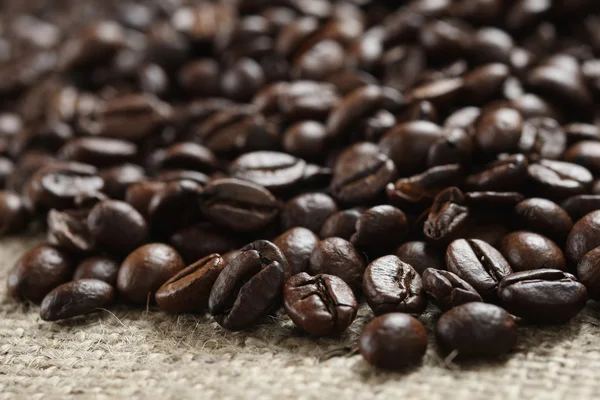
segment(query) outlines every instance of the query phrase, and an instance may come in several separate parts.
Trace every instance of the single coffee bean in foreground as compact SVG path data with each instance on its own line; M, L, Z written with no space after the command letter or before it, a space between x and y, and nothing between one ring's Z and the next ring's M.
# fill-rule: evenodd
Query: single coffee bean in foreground
M81 279L60 285L45 296L41 304L40 313L42 320L49 321L54 321L73 317L86 314L109 305L114 301L115 295L115 290L113 286L103 281L94 279Z
M338 335L344 332L353 321L357 313L358 305L352 290L341 278L331 275L322 274L311 276L303 272L294 276L287 281L283 290L284 307L287 314L298 327L314 336L323 336Z
M461 305L451 309L441 316L436 325L435 330L436 342L445 353L457 352L456 357L461 358L492 358L506 355L515 345L517 340L516 324L513 317L503 309L495 305L478 302L474 302Z
M428 345L427 331L421 322L408 314L396 313L389 313L376 318L369 323L365 328L359 339L359 349L361 354L368 363L376 367L384 369L401 369L417 365L422 360Z
M422 273L422 280L424 289L428 297L442 310L447 310L460 305L472 302L483 302L482 298L471 285L452 272L438 269L428 268Z

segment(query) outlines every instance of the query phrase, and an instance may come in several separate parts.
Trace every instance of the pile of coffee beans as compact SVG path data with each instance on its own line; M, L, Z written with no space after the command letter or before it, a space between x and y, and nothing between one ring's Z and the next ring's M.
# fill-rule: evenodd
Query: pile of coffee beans
M590 298L600 300L600 105L600 3L596 0L301 0L147 0L25 0L4 5L0 24L0 234L38 229L47 232L47 240L25 253L8 275L8 293L17 300L41 304L41 319L51 321L75 317L119 303L176 313L209 313L225 330L247 330L267 322L269 314L285 312L299 329L314 337L342 335L354 320L361 303L368 304L374 316L357 343L366 361L380 368L402 368L420 363L428 345L428 331L417 318L430 306L441 310L434 332L439 350L455 359L504 356L516 345L518 323L566 323L579 313Z

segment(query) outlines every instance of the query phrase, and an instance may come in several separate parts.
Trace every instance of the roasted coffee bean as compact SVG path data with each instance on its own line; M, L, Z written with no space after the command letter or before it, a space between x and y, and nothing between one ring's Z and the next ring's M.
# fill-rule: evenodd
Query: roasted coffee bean
M579 263L586 253L600 246L600 210L597 210L588 214L575 223L567 238L565 246L565 252L568 260L574 264Z
M455 128L462 129L466 130L471 137L475 127L475 123L479 117L481 113L481 109L477 107L471 106L458 109L447 117L444 123L444 128L449 129Z
M0 236L11 233L16 233L23 230L27 226L29 214L25 207L21 198L18 194L10 191L0 191Z
M496 294L496 290L499 283L504 277L512 273L512 268L499 251L485 242L475 239L460 239L451 243L447 249L446 254L446 264L448 271L452 272L460 277L473 286L482 297L487 298L494 298Z
M430 145L428 152L427 163L428 167L432 167L453 164L458 164L466 166L470 165L473 149L473 140L466 130L461 128L452 128L445 132L444 136Z
M529 165L528 170L531 191L547 197L553 200L562 200L569 197L585 193L591 185L593 180L593 176L587 169L576 164L561 161L547 160L542 160L538 163Z
M132 302L139 305L144 305L153 300L154 292L169 279L185 267L184 261L175 249L167 245L159 243L151 243L138 248L129 255L123 262L119 271L117 281L117 286L120 294Z
M134 164L124 164L103 169L98 172L98 176L102 178L104 182L103 193L114 199L124 199L127 188L131 185L137 183L146 179L145 170L141 167Z
M471 190L484 191L496 191L513 190L522 186L526 181L528 177L528 163L526 158L522 155L518 154L497 160L486 165L482 171L473 174L467 177L465 186Z
M118 253L129 253L145 243L148 238L148 228L143 216L129 204L121 201L111 200L106 200L98 203L90 212L87 218L87 226L92 237L98 244Z
M464 195L457 187L451 187L438 194L429 212L423 228L424 233L429 240L436 243L448 243L464 234L469 225L469 209L463 205L465 201Z
M600 195L577 195L566 199L561 203L561 207L569 214L573 221L577 221L589 213L600 209Z
M526 197L520 193L514 192L467 192L465 195L465 204L468 208L472 217L480 222L490 221L493 222L501 222L506 215L511 213L516 205ZM488 213L491 208L495 211L493 214Z
M445 268L444 252L432 244L422 241L411 241L403 244L395 251L395 255L402 261L412 266L419 274L423 274L424 271L429 268L441 270Z
M203 215L217 225L235 232L249 232L259 230L266 227L277 215L279 211L279 203L271 193L263 187L250 182L234 179L218 179L207 185L202 193L202 205Z
M54 321L87 314L109 305L114 301L115 295L115 290L113 286L103 281L95 279L82 279L60 285L47 294L41 303L40 312L41 319L45 321Z
M551 240L539 234L525 231L518 231L511 233L504 237L499 249L515 272L539 269L555 269L565 271L567 268L565 256L559 246Z
M595 175L600 174L600 141L592 141L586 140L584 141L580 141L569 148L564 155L564 159L567 161L578 164L586 168Z
M158 289L155 295L157 305L162 309L171 312L200 312L207 309L211 290L217 278L225 266L223 259L217 254L212 254L197 261L175 274Z
M355 297L351 289L343 280L336 276L323 274L311 276L303 272L289 279L284 286L283 293L284 307L287 314L298 327L314 336L322 336L339 335L344 332L353 321L357 313L358 305Z
M314 249L319 241L319 237L309 230L302 227L296 227L288 230L273 240L273 242L283 253L289 264L292 276L307 271L310 257Z
M156 192L148 206L149 224L151 229L154 233L167 236L181 229L194 224L202 220L201 203L202 197L202 186L193 181L185 180L182 180L169 183L157 192Z
M320 156L326 150L326 129L324 125L316 121L301 121L291 126L283 133L282 140L282 146L284 150L295 156L305 158L315 158Z
M190 142L182 142L170 146L166 151L160 162L159 169L164 170L189 170L209 173L215 170L218 165L218 160L211 150L198 144Z
M305 193L291 199L282 206L280 217L282 230L288 230L294 227L304 227L316 233L320 232L322 226L327 218L338 210L335 201L328 195L321 193Z
M269 190L276 191L280 191L288 189L298 184L304 176L306 165L304 161L288 154L275 152L260 151L245 154L241 156L230 165L229 170L231 177L252 182L262 186Z
M495 305L478 302L472 302L455 307L443 314L438 321L435 328L436 340L441 349L448 353L456 351L459 358L488 358L504 356L514 347L517 341L516 323L511 315L501 308Z
M382 153L391 159L395 165L399 175L403 177L410 176L423 171L427 165L427 162L429 150L434 143L444 138L444 132L439 126L431 122L425 121L414 121L397 125L386 133L382 138L379 143Z
M349 241L354 233L356 232L356 223L361 214L361 210L357 209L349 209L347 210L339 211L329 216L323 224L319 235L322 240L330 237L338 237Z
M222 254L241 246L240 238L232 234L227 231L213 226L207 223L200 223L182 229L177 231L171 235L169 242L180 254L187 264L190 264L213 253Z
M589 297L595 300L600 299L600 246L586 253L577 266L577 275L581 282L586 287Z
M88 210L67 210L65 211L51 210L47 215L47 237L49 243L75 253L89 253L95 249L96 243L88 228L87 220L89 212Z
M116 288L118 273L120 266L116 261L111 258L100 256L94 256L84 260L77 266L73 275L73 280L88 279L94 279L103 281Z
M138 148L135 144L122 140L99 137L82 137L70 141L59 150L59 157L63 160L80 162L100 167L106 167L133 161L137 154Z
M183 170L170 170L161 172L155 176L155 180L166 182L169 182L185 180L195 182L200 185L204 185L208 184L211 180L215 179L220 176L221 173L217 172L211 177L210 177L203 173L197 171Z
M422 274L422 281L424 290L428 296L441 310L445 311L466 303L483 301L481 297L471 285L452 272L430 268L426 268Z
M557 159L561 157L566 150L567 137L564 131L555 119L539 117L529 119L524 122L522 132L518 146L519 151L529 156L529 158L535 160L543 158L546 159Z
M413 89L407 96L407 102L427 101L433 104L436 108L445 112L458 102L463 93L464 85L464 80L459 77L446 77L439 75L441 76L432 77L429 82L427 82Z
M331 191L334 197L341 202L354 204L372 201L378 197L383 191L386 185L396 177L396 169L393 162L381 152L376 145L369 143L358 143L344 150L337 159L333 172L333 178L331 184Z
M427 301L420 276L412 266L403 262L397 257L392 255L388 255L375 260L368 265L365 271L362 284L364 294L369 305L373 312L378 315L395 312L401 312L419 314L423 312L427 306Z
M341 238L331 237L322 240L318 242L311 255L309 261L308 273L314 275L323 274L334 275L342 278L356 293L362 285L363 274L366 268L366 264L361 255L356 249L353 244Z
M514 46L513 38L506 32L500 29L493 27L485 27L477 30L473 37L470 49L471 55L478 63L495 62L503 63L508 65L510 61L510 57Z
M517 149L523 128L523 119L521 115L517 110L510 108L497 108L483 113L480 118L476 126L476 130L475 141L483 153L490 155L494 155L506 152L512 152Z
M221 92L220 82L221 80L219 64L214 59L198 59L200 60L191 61L182 66L178 73L178 81L181 87L189 94L196 97L217 97Z
M74 198L83 193L93 193L102 190L104 184L103 179L96 175L96 168L85 164L73 163L58 163L47 166L41 169L34 174L29 181L25 190L25 195L29 203L37 209L47 209L52 208L61 209L74 208Z
M359 339L359 349L361 354L368 363L376 367L386 369L401 369L418 364L422 359L426 351L428 342L426 329L420 321L410 315L399 313L389 313L376 318L366 326Z
M506 65L499 63L491 63L473 69L463 76L464 83L462 96L463 95L467 104L481 104L496 98L501 92L510 74L510 69Z
M277 83L278 87L275 98L276 107L288 118L295 121L298 120L315 119L320 121L326 119L330 111L339 101L339 95L333 85L324 82L302 81L297 81L283 84ZM254 98L254 103L262 110L259 97Z
M125 45L125 33L122 27L117 23L113 21L103 21L87 26L71 39L65 43L60 53L60 64L63 69L71 69L91 65L98 62L100 63L105 62L115 55L117 51Z
M11 176L14 171L15 167L14 163L10 159L3 157L0 156L0 188L4 188L6 185L9 176ZM1 142L1 137L0 140Z
M412 104L403 112L398 117L398 122L406 122L418 120L428 121L432 122L437 123L438 117L435 107L431 102L423 100ZM392 128L394 124L388 128ZM382 136L385 132L381 132ZM379 134L379 139L381 136Z
M504 278L498 288L498 295L504 308L512 314L530 321L540 323L550 323L565 322L576 316L583 308L588 300L588 296L584 285L577 281L576 277L568 273L554 269L540 269L530 271L516 272Z
M356 232L351 236L351 241L357 248L362 249L372 255L378 255L387 254L398 246L403 240L408 233L409 227L408 221L406 215L399 209L389 205L381 205L369 209L363 212L358 219L355 226Z
M250 100L265 82L264 72L261 66L255 61L249 58L245 58L240 60L230 68L223 72L221 83L222 92L226 97L235 101L245 102Z
M600 129L596 125L585 123L571 123L563 126L566 136L568 144L573 144L582 141L600 141Z
M279 307L284 283L290 276L290 268L285 257L277 247L271 242L261 240L252 243L241 249L241 253L225 267L214 283L209 299L209 312L222 327L229 330L240 330L249 328L258 322L260 318Z
M48 293L57 286L70 280L73 272L73 266L71 258L67 253L59 249L48 244L42 243L27 252L19 259L10 272L8 276L8 292L11 297L21 300L27 300L36 303L40 303Z
M131 184L127 189L125 195L125 201L131 205L141 214L146 217L148 216L148 209L154 195L161 191L166 186L166 182L156 181L144 181Z
M522 201L515 206L513 214L513 221L516 228L537 232L554 240L558 243L563 243L573 226L573 221L566 211L557 204L549 200L540 198L531 198Z

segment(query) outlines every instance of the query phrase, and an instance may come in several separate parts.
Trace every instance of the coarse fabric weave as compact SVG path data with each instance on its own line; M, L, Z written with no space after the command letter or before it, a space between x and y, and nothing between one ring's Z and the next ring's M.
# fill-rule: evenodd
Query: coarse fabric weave
M98 398L221 399L425 399L429 400L472 399L600 399L600 306L591 302L577 318L565 325L545 327L527 326L519 328L519 345L510 356L500 362L459 365L437 356L433 335L422 366L408 371L393 373L378 371L368 366L354 350L356 340L364 325L373 317L367 307L363 306L356 321L342 339L312 339L297 331L286 315L280 314L251 332L226 332L207 316L187 315L171 315L155 310L133 310L121 307L63 323L41 322L38 306L20 304L6 297L6 275L19 256L40 239L31 237L0 240L0 399ZM430 310L422 318L430 332L437 314Z

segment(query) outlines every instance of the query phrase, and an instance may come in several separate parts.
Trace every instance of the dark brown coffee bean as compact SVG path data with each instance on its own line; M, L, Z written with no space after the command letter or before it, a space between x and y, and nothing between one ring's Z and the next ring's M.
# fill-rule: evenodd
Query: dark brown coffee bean
M10 272L7 279L9 295L15 299L31 301L35 303L40 303L48 293L57 286L70 280L73 270L73 265L70 256L61 250L48 244L40 244L27 252L19 259Z
M321 193L304 193L286 202L281 211L281 224L282 230L287 230L296 227L304 227L316 233L320 232L321 227L328 217L337 211L337 206L334 200L328 195Z
M363 250L372 255L378 255L387 254L398 246L403 240L408 233L409 227L408 221L406 215L399 209L389 205L379 205L363 212L358 219L355 226L356 231L351 238L351 242L358 248Z
M432 144L428 151L427 163L428 167L432 167L457 163L458 164L467 166L470 164L473 151L473 140L466 130L461 128L453 128L446 131L443 138L441 138Z
M600 141L591 141L585 140L577 143L570 147L564 155L564 159L567 161L578 164L586 168L595 175L600 175Z
M428 342L426 329L420 321L410 315L399 313L390 313L374 319L366 326L359 340L360 353L368 363L376 367L386 369L401 369L418 364L422 359L426 351Z
M47 237L50 244L63 248L72 252L81 253L87 253L92 251L96 248L96 243L88 228L87 219L89 212L88 210L67 210L65 211L51 210L47 215Z
M60 285L45 296L41 304L40 311L41 319L45 321L54 321L87 314L109 305L114 301L115 295L114 287L104 281L93 279L82 279Z
M9 175L10 177L14 171L15 167L14 162L9 159L4 157L0 157L0 188L4 188L8 179ZM0 152L1 150L1 143L0 145ZM0 140L1 142L1 138L0 136Z
M175 249L167 245L159 243L152 243L140 247L130 254L123 262L119 271L117 281L117 285L119 292L132 302L139 305L144 305L153 300L154 292L169 279L185 267L184 261Z
M427 268L438 269L445 269L444 252L438 248L431 244L423 241L411 241L403 244L395 251L395 255L402 261L410 265L421 275Z
M307 81L295 81L297 82L286 83L276 97L279 110L288 118L292 120L298 120L315 119L320 121L325 119L334 106L339 102L339 96L334 86L328 83Z
M577 221L589 213L600 209L600 195L576 195L578 196L573 196L566 199L561 203L561 207L569 214L573 221Z
M573 221L566 211L557 204L549 200L538 198L531 198L523 201L515 206L513 215L514 223L517 228L523 229L539 233L561 243L565 240L570 231L573 226Z
M151 230L155 233L167 236L181 229L199 222L202 218L201 206L202 194L202 187L195 182L186 180L170 182L166 185L154 195L148 207L149 223Z
M322 226L320 233L320 238L325 239L331 237L339 237L349 241L356 230L355 226L357 221L361 214L361 211L357 209L349 209L347 210L339 211L329 216Z
M434 105L429 101L423 100L424 101L419 101L408 106L409 107L398 116L398 122L408 122L418 120L429 121L437 124L438 118L438 114L436 109ZM378 135L378 140L385 132L385 131ZM394 126L396 124L392 124L388 129Z
M308 273L314 275L323 274L334 275L339 277L345 281L356 293L361 286L366 264L361 255L351 243L341 238L332 237L319 241L311 255L309 261Z
M379 143L382 152L394 162L400 176L409 176L423 171L427 165L428 153L432 145L444 137L443 130L436 124L426 121L415 121L397 125L386 133L382 138Z
M196 97L217 97L221 92L220 82L221 80L219 64L214 59L201 59L186 63L179 71L178 76L178 81L181 87L188 93Z
M331 190L334 197L341 202L346 203L361 203L370 201L376 199L383 191L386 185L396 177L396 169L393 162L379 150L378 146L370 143L357 143L344 151L337 159L333 173L333 178L331 184Z
M113 21L103 21L88 26L71 39L65 43L61 50L59 63L63 69L67 70L104 62L111 59L119 49L125 45L125 32L119 24Z
M353 321L357 313L358 305L355 297L351 289L343 280L336 276L323 274L311 276L303 272L289 279L284 286L283 295L285 311L295 324L303 330L314 336L320 336L341 335Z
M586 287L589 297L595 300L600 299L600 246L586 253L577 266L577 275L581 282Z
M211 290L217 278L225 266L223 259L217 254L212 254L199 260L180 271L173 276L158 289L155 295L157 305L164 310L177 313L182 312L200 312L207 309Z
M370 263L365 271L362 284L364 294L369 305L373 312L378 315L395 312L401 312L419 314L423 312L427 306L427 301L420 276L411 265L402 262L397 256L389 255L377 259Z
M282 146L284 150L295 156L305 158L315 158L322 154L325 150L326 129L324 125L316 121L301 121L291 126L283 133L282 142Z
M273 242L283 253L289 264L292 276L304 272L308 269L309 261L311 254L319 241L319 237L315 235L312 231L302 227L296 227L288 230L273 240Z
M600 128L595 125L584 123L571 123L563 126L567 139L567 144L572 144L583 141L600 141Z
M125 201L134 207L141 214L146 217L148 213L149 204L156 193L160 192L166 185L166 183L157 181L145 181L132 184L127 188L125 195Z
M342 69L344 65L344 58L345 54L344 49L339 43L333 40L321 40L309 49L305 51L294 59L294 64L291 71L292 76L296 79L322 80L327 76Z
M212 226L206 223L200 223L182 229L177 231L170 237L169 242L181 255L187 264L191 264L202 258L214 253L223 254L229 251L241 247L240 238L239 238L227 231Z
M423 288L428 296L441 310L445 311L466 303L483 301L481 297L471 285L452 272L430 268L426 268L422 274Z
M494 191L513 190L520 187L527 180L528 174L527 168L528 166L528 161L523 155L517 154L493 162L485 166L483 170L467 177L466 184L468 189L482 191Z
M123 164L117 166L103 169L98 172L98 176L102 178L104 181L103 193L114 199L123 199L125 195L127 188L131 185L146 179L145 170L140 166L133 164Z
M566 149L567 137L564 131L555 119L538 117L529 119L524 122L521 136L518 145L519 151L529 156L530 159L537 160L541 158L548 159L556 159L560 158Z
M116 288L118 273L120 266L116 261L110 258L101 256L96 256L94 257L87 258L78 265L73 275L73 280L88 279L94 279L103 281Z
M265 82L264 72L261 66L255 61L249 58L245 58L240 60L229 69L223 72L221 83L222 92L226 97L236 101L244 102L249 101Z
M506 276L513 272L509 264L499 251L485 242L475 239L460 239L451 243L446 252L446 265L448 270L454 273L472 285L483 298L494 298L497 287L500 281Z
M273 195L263 187L252 183L236 179L218 179L207 185L202 194L202 206L203 214L210 220L217 225L235 232L247 232L259 230L267 226L277 215L279 211L279 204Z
M481 109L478 107L471 106L458 109L447 117L445 121L443 126L448 129L457 128L466 130L469 133L475 129L475 123L479 117L481 113Z
M300 182L304 176L306 164L303 160L284 153L265 151L258 151L244 154L231 163L229 170L231 177L252 182L262 186L269 190L276 191L281 191L292 188Z
M467 104L473 104L478 105L496 98L501 92L510 74L510 69L506 65L498 63L491 63L473 69L463 76L464 82L463 91L463 95Z
M70 141L59 150L59 157L64 160L81 162L99 167L111 166L133 161L137 154L138 148L135 144L122 140L99 137L82 137Z
M203 173L197 171L183 170L171 170L167 171L163 171L155 176L155 180L165 182L169 182L185 180L190 181L196 182L197 184L204 185L208 184L212 180L219 176L219 172L215 173L212 177L210 177Z
M484 153L490 155L494 155L505 152L512 152L517 149L523 127L523 118L517 110L510 108L497 108L483 113L477 123L475 139L477 144Z
M498 287L498 294L503 306L512 314L530 321L540 323L552 323L565 322L576 316L584 307L588 299L586 289L583 284L577 281L576 277L568 273L554 269L541 269L529 271L517 272L505 277Z
M600 246L600 210L587 214L577 222L576 222L569 234L565 247L565 252L570 262L574 264L579 263L586 253Z
M587 169L576 164L561 161L547 160L542 160L538 163L528 166L528 173L532 191L553 200L562 200L569 197L585 193L591 185L593 180L593 176Z
M497 62L509 65L512 50L514 47L514 43L513 39L509 34L502 30L494 27L485 27L477 30L473 37L470 48L471 57L478 63Z
M429 211L428 216L424 224L423 232L428 239L436 243L448 243L465 233L469 223L469 209L464 205L465 199L464 195L457 187L451 187L439 193L435 199L433 205Z
M169 147L166 151L158 167L162 170L189 170L207 173L213 172L217 167L218 162L212 151L205 147L191 142L180 142Z
M499 248L499 249L515 272L539 269L555 269L564 271L567 269L566 260L562 251L554 242L547 238L536 233L524 231L517 231L505 236Z
M240 330L250 328L269 312L280 306L281 296L284 284L291 274L286 258L273 243L262 240L251 243L240 250L241 254L227 265L216 280L211 291L209 299L209 312L222 327L229 330Z
M511 213L516 205L525 198L521 193L515 192L469 192L465 194L465 204L469 209L471 216L482 221L488 220L495 221L502 219L504 215ZM493 215L490 215L489 211L491 208L495 211Z
M97 243L113 251L120 253L129 253L145 243L148 237L148 228L143 216L129 204L121 201L111 200L107 200L99 203L91 210L87 219L87 225L91 235Z
M456 103L462 95L464 87L464 79L457 77L440 77L440 79L433 79L430 81L413 89L407 96L407 102L427 101L433 104L437 109L446 111Z
M436 340L441 349L448 353L456 351L459 358L484 358L499 357L508 353L515 345L517 341L516 323L511 315L501 308L495 305L478 302L474 302L461 305L446 312L437 322L435 330Z
M29 214L25 207L21 198L18 194L10 191L0 191L0 236L11 233L16 233L22 231L27 225Z

